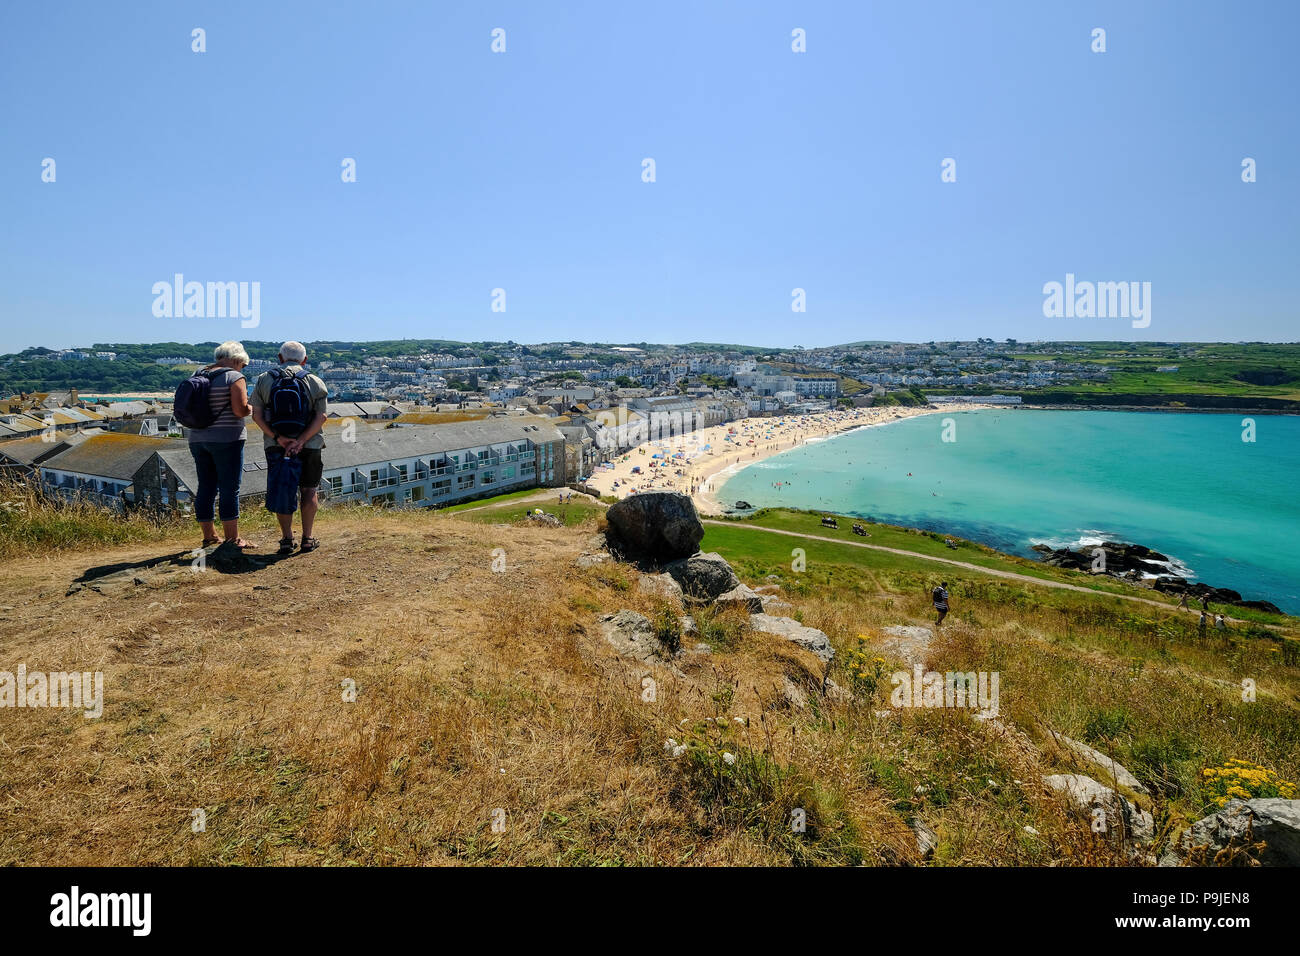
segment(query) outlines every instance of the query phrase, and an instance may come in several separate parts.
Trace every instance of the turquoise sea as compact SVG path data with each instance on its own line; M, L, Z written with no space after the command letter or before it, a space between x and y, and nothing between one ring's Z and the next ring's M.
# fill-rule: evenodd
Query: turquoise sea
M922 416L851 432L785 452L743 469L726 481L715 498L726 507L741 499L753 505L819 509L967 537L1007 552L1033 557L1033 543L1077 547L1107 539L1140 543L1172 557L1176 572L1214 586L1236 589L1247 599L1268 599L1289 613L1300 614L1300 416L996 409ZM1255 441L1243 441L1244 417L1255 422Z

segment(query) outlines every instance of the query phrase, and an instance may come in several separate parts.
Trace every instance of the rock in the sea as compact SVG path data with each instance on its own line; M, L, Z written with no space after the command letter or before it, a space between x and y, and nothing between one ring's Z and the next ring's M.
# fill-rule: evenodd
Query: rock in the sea
M1197 865L1253 865L1253 861L1270 866L1300 866L1300 801L1275 798L1257 798L1245 801L1232 799L1224 808L1197 821L1159 860L1160 866Z
M824 662L830 662L834 656L834 651L826 634L819 630L802 625L791 619L772 616L764 613L753 613L750 618L751 627L755 630L774 635L790 641L808 650Z
M646 492L632 495L612 505L606 512L608 527L606 538L612 551L627 560L663 563L689 557L697 551L705 532L691 500L686 494L674 492Z
M665 566L665 570L679 585L686 596L698 601L713 601L740 585L740 581L728 563L718 553L695 553L688 557L670 562Z
M1095 570L1120 577L1131 571L1154 575L1168 572L1170 558L1142 545L1107 541L1095 546L1074 550L1066 548L1054 549L1046 545L1034 545L1031 549L1043 555L1042 561L1050 565L1070 569L1091 572Z
M1077 774L1057 774L1044 776L1043 781L1050 788L1065 795L1076 808L1091 813L1098 809L1102 811L1102 816L1092 818L1100 821L1105 828L1102 833L1126 833L1139 842L1150 842L1154 837L1154 820L1151 814L1137 807L1114 790L1085 775Z

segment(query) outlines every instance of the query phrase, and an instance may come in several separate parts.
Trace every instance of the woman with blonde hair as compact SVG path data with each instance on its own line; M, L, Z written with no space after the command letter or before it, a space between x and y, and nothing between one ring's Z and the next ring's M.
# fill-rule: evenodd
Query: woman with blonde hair
M242 479L245 435L244 419L251 414L246 381L241 371L249 363L249 357L241 343L228 340L214 349L214 362L200 373L209 379L209 403L214 420L207 428L187 429L187 436L198 474L198 486L194 501L194 514L202 529L204 548L223 542L216 534L214 526L214 504L219 500L218 511L223 527L224 544L240 548L252 547L238 532L239 492Z

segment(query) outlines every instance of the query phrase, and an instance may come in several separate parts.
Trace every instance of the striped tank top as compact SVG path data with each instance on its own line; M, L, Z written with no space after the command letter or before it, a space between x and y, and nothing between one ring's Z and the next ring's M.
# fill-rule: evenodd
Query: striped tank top
M210 372L209 376L211 381L209 396L210 407L214 413L219 412L218 417L209 428L188 430L187 437L190 442L210 441L217 442L244 441L246 437L244 420L236 416L230 406L230 398L231 386L243 377L242 373L230 368L226 368L216 372Z

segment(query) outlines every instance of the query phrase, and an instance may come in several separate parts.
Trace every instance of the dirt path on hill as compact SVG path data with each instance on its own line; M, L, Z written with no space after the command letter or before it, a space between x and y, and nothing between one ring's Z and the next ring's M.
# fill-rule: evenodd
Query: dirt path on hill
M936 562L984 574L1041 586L1069 590L1102 596L1113 596L1121 599L1150 605L1168 611L1176 611L1176 606L1142 597L1098 590L1078 585L1038 578L1029 575L989 568L967 562L885 546L845 540L792 531L711 519L701 519L703 524L735 528L740 528L879 551ZM1251 623L1224 615L1224 620L1239 624Z

